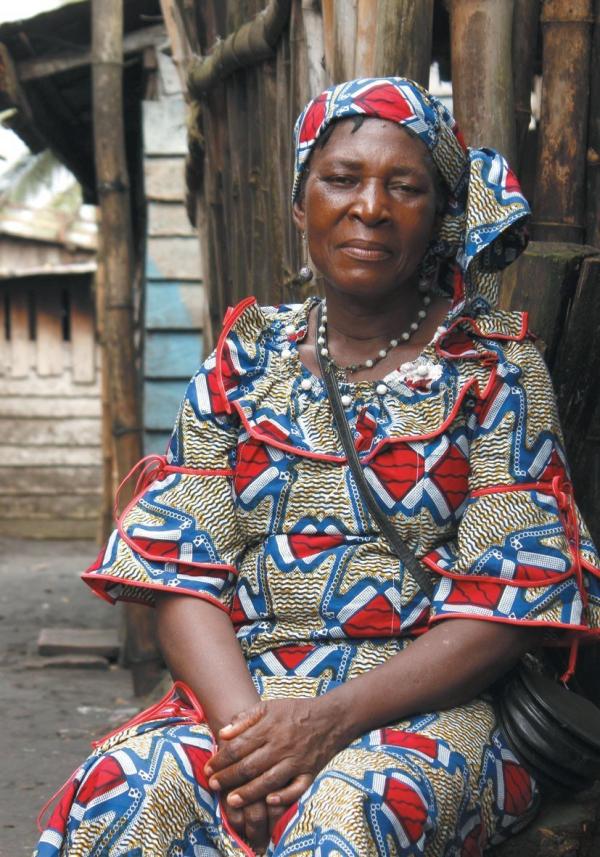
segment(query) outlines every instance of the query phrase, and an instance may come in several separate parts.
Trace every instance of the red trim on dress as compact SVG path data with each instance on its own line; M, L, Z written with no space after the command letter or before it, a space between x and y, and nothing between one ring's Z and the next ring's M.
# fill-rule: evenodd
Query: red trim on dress
M222 329L217 342L216 351L216 363L217 385L222 397L224 406L227 413L232 413L232 407L227 397L223 381L222 365L223 359L223 350L226 339L231 329L246 308L257 303L256 299L253 295L242 300L234 307L229 307L226 313Z
M94 592L99 597L113 605L119 600L142 604L151 607L155 605L143 599L125 598L121 596L117 598L112 598L105 588L110 584L117 584L127 587L168 592L172 594L180 594L201 599L209 602L230 615L230 609L216 598L207 593L193 591L163 584L156 584L151 582L135 581L111 575L85 572L79 576Z
M572 631L581 632L591 636L600 635L600 629L590 629L588 626L542 620L513 619L501 617L490 616L475 614L457 613L438 614L430 618L429 623L432 624L439 621L449 619L467 619L479 621L485 621L522 626L546 628L559 628ZM554 645L571 646L571 640L565 640L564 643L557 643Z
M137 503L140 497L151 483L162 478L167 474L171 472L204 477L233 477L235 471L230 468L195 469L168 464L166 457L155 454L151 454L139 460L131 469L118 486L115 496L114 507L114 515L119 535L132 551L146 559L157 561L166 561L190 567L208 569L223 569L237 574L237 569L233 566L222 563L215 563L199 562L173 557L157 556L139 546L135 540L126 533L124 526L124 521L131 510ZM120 493L127 482L142 464L144 465L137 479L134 494L121 514L118 508ZM160 543L161 539L155 539Z

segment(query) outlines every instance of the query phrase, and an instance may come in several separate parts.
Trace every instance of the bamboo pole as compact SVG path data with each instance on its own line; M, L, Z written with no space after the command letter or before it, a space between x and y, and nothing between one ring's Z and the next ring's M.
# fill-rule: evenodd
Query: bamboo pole
M596 71L591 76L589 129L588 136L587 167L586 229L586 243L600 247L600 71L600 0L595 0L595 21L592 44L591 69Z
M468 145L473 146L491 146L498 149L512 164L516 151L512 61L511 52L514 0L450 0L451 56L454 103L454 113Z
M97 188L101 213L100 225L105 277L105 300L103 316L112 430L116 469L121 478L141 457L141 435L136 358L133 340L133 274L129 184L126 160L123 114L123 0L92 0L92 79L93 125ZM124 659L132 668L135 693L147 692L149 683L157 674L158 654L150 611L139 605L127 604L125 610L125 634Z
M428 85L431 56L433 9L433 0L379 0L377 12L377 23L375 43L374 74L379 75L399 75L410 78L426 86Z
M544 0L541 17L543 37L543 83L541 109L541 140L537 164L534 208L533 237L538 240L574 242L582 243L584 236L584 188L588 106L590 82L591 33L593 20L593 0Z
M512 33L512 53L515 119L515 160L511 165L514 169L518 169L523 158L528 130L531 119L531 93L539 22L540 0L515 0Z

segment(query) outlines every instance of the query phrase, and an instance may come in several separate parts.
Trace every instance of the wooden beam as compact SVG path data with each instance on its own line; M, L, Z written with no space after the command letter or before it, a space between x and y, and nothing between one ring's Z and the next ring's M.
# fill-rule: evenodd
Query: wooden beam
M91 65L92 61L92 53L89 49L42 56L21 61L16 64L16 72L19 80L23 82L48 77L66 71ZM149 47L156 47L166 42L166 31L162 24L139 29L128 34L123 38L123 54L127 55L140 52Z
M270 0L266 8L251 21L244 24L223 41L218 43L210 54L204 59L197 58L190 68L188 79L188 87L192 96L197 98L221 80L237 70L273 56L277 42L290 17L291 0Z
M468 146L490 146L496 148L512 163L516 152L516 138L511 44L512 40L514 0L450 0L451 46L452 76L454 100L454 113Z
M592 43L591 69L596 73L591 73L590 80L589 122L587 160L586 231L586 242L600 248L600 75L598 71L600 67L600 0L595 0L595 22Z
M413 79L426 87L428 83L431 60L432 30L433 20L433 0L421 0L417 3L412 0L379 0L377 12L375 55L373 73L379 75L397 75Z
M11 56L5 45L0 42L0 111L15 110L14 114L2 123L19 135L30 149L34 152L38 152L47 147L46 141L36 128L31 107L20 85L17 72Z
M532 230L534 239L544 241L572 241L581 243L585 235L584 208L588 105L591 74L591 43L594 7L592 0L546 0L543 5L541 18L543 38L543 80L540 129L541 139L537 164Z
M537 43L537 39L539 23L540 0L515 0L513 19L512 40L512 54L514 93L514 100L516 135L516 158L512 166L514 170L518 169L525 153L528 130L531 118L531 95L535 57L534 47Z
M100 228L103 253L98 264L104 267L105 308L103 314L106 366L108 376L110 411L117 475L121 479L141 457L141 417L133 335L133 253L129 185L125 148L123 96L123 0L92 0L92 83L95 159L101 214ZM135 693L140 695L149 691L160 663L152 617L146 607L127 603L125 610L125 662L131 666Z

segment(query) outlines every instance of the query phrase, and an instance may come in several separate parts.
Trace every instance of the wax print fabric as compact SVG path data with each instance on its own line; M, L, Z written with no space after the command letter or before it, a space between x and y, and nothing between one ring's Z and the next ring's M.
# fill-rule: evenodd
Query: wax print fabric
M550 383L523 314L503 312L454 319L416 360L386 375L384 395L370 381L341 386L353 399L346 412L360 457L377 498L409 546L425 560L437 585L431 605L375 528L359 498L337 434L323 384L302 365L298 351L315 298L300 305L265 308L249 298L229 313L217 350L190 381L167 456L155 461L109 544L84 578L101 597L152 602L155 591L170 590L209 600L230 615L256 687L265 698L318 695L386 661L434 623L462 616L546 628L549 639L596 635L600 626L600 562L573 502ZM400 855L404 857L474 857L524 824L536 809L538 789L507 747L488 700L482 698L448 711L426 713L366 734L334 758L278 826L269 855ZM214 744L200 711L180 700L170 700L101 745L76 774L46 827L36 855L239 855L253 852L230 831L202 770Z
M152 604L157 591L172 591L207 600L230 616L256 688L263 698L318 696L385 662L438 622L466 618L539 627L552 643L597 637L600 627L600 561L573 500L550 379L529 332L526 314L495 311L499 272L525 245L523 224L529 210L505 161L491 150L467 150L444 106L411 81L391 78L352 82L328 91L306 107L297 125L296 193L315 140L332 119L362 113L396 120L424 140L449 192L439 235L427 256L439 286L454 298L445 324L415 361L400 366L381 381L339 385L356 448L378 501L405 541L428 565L436 585L430 604L369 518L345 458L322 381L305 369L298 351L315 298L300 305L261 308L250 297L228 313L217 347L190 382L167 454L142 465L136 498L127 507L111 540L84 578L100 597ZM537 809L538 788L509 750L486 697L446 711L426 713L368 732L334 757L277 826L267 852L270 857L476 857L527 823ZM69 782L43 831L35 857L238 857L254 853L232 831L202 771L214 745L199 704L178 690L99 744Z

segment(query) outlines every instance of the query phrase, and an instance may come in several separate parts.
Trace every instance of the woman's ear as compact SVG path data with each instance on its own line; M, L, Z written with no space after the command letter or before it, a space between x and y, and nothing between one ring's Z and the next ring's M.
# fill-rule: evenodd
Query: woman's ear
M292 214L294 223L300 232L306 232L305 226L306 220L303 195L301 195L293 202L292 209Z

